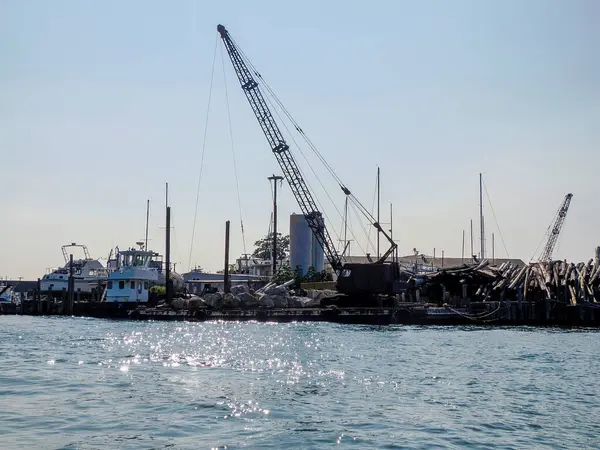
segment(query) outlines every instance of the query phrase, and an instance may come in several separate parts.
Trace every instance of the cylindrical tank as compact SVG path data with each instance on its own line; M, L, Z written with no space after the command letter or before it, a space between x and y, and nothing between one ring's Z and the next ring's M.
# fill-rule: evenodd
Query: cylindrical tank
M312 256L312 232L309 227L304 215L300 214L292 214L290 217L290 265L293 272L297 266L301 267L303 276L307 272L308 268L311 264Z
M314 234L315 233L311 233L311 264L315 270L315 271L320 272L324 270L324 252L322 247ZM323 219L321 216L320 221L320 225L323 229L325 225Z

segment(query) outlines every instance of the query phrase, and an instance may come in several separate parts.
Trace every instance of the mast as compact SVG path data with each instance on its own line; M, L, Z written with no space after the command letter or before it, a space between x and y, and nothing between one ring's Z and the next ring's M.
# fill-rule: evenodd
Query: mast
M149 213L150 201L148 198L147 202L146 217L145 236L145 245L144 249L147 250L148 248L148 235L149 217Z
M474 251L474 247L473 228L473 221L471 218L470 223L470 244L471 254L470 258L472 262L473 261Z
M377 167L377 221L380 225L380 169L381 168ZM378 260L380 257L380 231L378 228L377 233L377 247L376 251Z
M480 172L479 177L479 181L480 187L479 191L480 197L480 234L481 234L480 238L481 242L480 259L483 261L485 258L485 234L484 227L483 204L483 196L482 198L483 188L482 175Z
M465 231L463 228L462 233L462 247L461 260L461 264L464 264L464 260L465 244Z
M393 241L393 205L390 201L390 237ZM397 252L394 252L393 256L392 254L393 259L397 259Z

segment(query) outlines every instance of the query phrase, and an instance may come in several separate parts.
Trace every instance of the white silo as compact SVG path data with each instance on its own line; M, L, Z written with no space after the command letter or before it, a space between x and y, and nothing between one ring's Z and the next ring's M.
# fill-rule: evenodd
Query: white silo
M306 219L303 214L292 214L290 217L290 265L293 272L297 266L300 266L302 270L302 274L305 274L312 262L312 232L309 227Z

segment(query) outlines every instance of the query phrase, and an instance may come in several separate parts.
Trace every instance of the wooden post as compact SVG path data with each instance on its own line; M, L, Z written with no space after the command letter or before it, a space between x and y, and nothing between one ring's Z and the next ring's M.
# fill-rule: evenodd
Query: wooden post
M229 267L229 255L230 233L230 220L226 221L225 240L225 250L224 273L224 292L229 294L230 290Z
M523 319L522 303L523 301L523 291L525 288L524 284L522 287L518 287L517 290L518 309L519 313L519 320L522 321Z
M462 233L462 247L461 260L461 264L464 264L464 259L465 241L465 231L463 228Z
M170 215L171 211L170 206L166 206L166 225L165 248L165 252L166 266L165 270L166 294L166 303L170 304L172 300L172 289L170 265Z
M38 314L38 304L40 299L41 293L40 295L41 289L41 280L39 277L37 280L37 284L36 291L34 295L34 303L33 308L34 314Z

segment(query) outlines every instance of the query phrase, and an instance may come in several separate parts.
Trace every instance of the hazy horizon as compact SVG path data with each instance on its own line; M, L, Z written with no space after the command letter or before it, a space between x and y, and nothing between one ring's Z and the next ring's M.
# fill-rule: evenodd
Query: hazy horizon
M237 1L209 5L198 1L56 2L4 0L0 5L0 119L1 172L0 277L36 279L48 268L63 264L60 247L71 242L87 245L93 257L105 258L112 247L131 247L145 236L146 199L151 199L149 247L164 253L164 186L167 181L172 212L172 258L181 273L196 264L214 272L223 266L224 222L231 219L232 261L268 232L272 202L268 176L281 173L244 96L215 29L222 22L342 180L370 211L373 207L377 166L381 167L382 222L388 222L390 201L394 208L394 237L402 254L444 252L446 257L461 257L463 229L469 255L469 220L473 220L476 252L479 248L479 172L483 173L486 252L491 253L491 233L495 234L495 256L528 260L543 248L544 236L567 192L574 195L554 257L579 262L591 258L600 242L597 230L600 219L596 190L600 158L600 63L596 55L600 39L600 4L592 0L560 1L375 1L364 4L337 1L290 4L266 0L250 3ZM323 208L333 240L341 238L344 195L307 147L301 148L318 175L318 181L290 139L295 156ZM215 45L216 58L192 256L190 247ZM280 190L279 231L289 233L289 214L300 211L286 184ZM352 254L361 255L367 248L365 231L352 211ZM240 204L233 165L231 136L234 142ZM230 106L233 133L230 137L227 102ZM245 249L239 227L244 220Z

